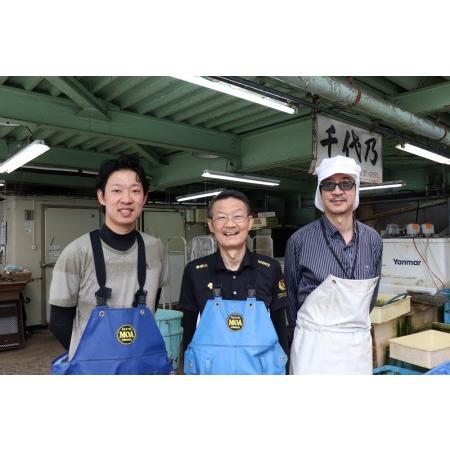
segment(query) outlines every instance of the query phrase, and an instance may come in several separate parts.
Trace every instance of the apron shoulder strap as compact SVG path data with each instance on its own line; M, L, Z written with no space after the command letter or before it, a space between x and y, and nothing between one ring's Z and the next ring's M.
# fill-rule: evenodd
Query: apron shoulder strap
M97 281L100 287L95 293L97 304L97 306L103 306L107 305L107 301L111 296L111 289L106 287L106 270L103 252L101 242L99 229L90 232L90 239L93 252L96 276L97 277Z
M144 289L146 278L146 255L144 242L141 233L137 232L136 236L138 247L138 264L137 264L139 288L135 295L133 306L137 306L139 304L146 304L146 299L147 293Z

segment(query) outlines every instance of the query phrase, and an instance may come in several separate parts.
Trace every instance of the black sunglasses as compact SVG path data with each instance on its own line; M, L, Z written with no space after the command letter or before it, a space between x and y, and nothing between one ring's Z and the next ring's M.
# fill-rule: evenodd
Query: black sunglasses
M325 181L320 184L321 189L325 191L334 191L337 185L339 189L343 191L347 191L351 190L356 183L351 181L345 180L337 183L330 181Z

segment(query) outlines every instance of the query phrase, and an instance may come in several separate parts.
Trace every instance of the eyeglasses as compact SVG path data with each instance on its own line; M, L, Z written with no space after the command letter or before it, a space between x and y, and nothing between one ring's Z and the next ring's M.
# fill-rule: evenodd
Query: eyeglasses
M330 181L325 181L320 184L321 189L325 191L330 191L330 192L335 190L336 186L338 186L340 190L344 191L348 191L351 190L356 183L351 181L345 180L337 183Z
M214 222L218 225L223 225L229 221L227 220L230 220L237 224L241 224L245 222L249 216L245 216L240 214L232 215L232 216L222 214L224 215L219 215L212 218L213 222Z

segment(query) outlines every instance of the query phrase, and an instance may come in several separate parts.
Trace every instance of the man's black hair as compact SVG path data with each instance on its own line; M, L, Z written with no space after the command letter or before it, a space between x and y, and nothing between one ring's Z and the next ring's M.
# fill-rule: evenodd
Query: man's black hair
M210 202L208 206L208 218L212 219L212 212L213 206L217 201L232 198L240 200L246 205L248 215L251 215L251 210L250 203L247 196L243 193L235 190L225 190L215 196Z
M143 188L144 194L147 194L149 189L149 182L146 176L145 172L138 159L132 156L126 155L122 155L118 158L104 161L101 165L99 171L96 181L96 189L100 189L104 193L107 182L112 173L121 170L130 170L135 172Z

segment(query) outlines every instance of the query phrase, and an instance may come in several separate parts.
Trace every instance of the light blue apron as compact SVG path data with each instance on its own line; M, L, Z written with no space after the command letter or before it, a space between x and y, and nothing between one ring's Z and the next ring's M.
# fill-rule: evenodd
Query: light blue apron
M138 271L139 289L136 293L133 306L128 308L108 308L107 301L111 296L111 289L106 287L106 271L99 233L97 230L90 233L91 242L93 250L97 278L100 288L96 293L97 306L92 311L89 319L73 357L69 362L67 352L52 360L52 374L89 374L93 375L124 374L144 374L157 375L168 374L172 372L172 367L168 358L164 342L152 313L146 305L146 293L143 289L146 276L145 248L142 236L137 232L138 252Z
M214 299L208 300L200 319L196 332L184 355L184 373L190 375L211 374L233 375L285 375L287 358L280 344L268 311L264 302L257 299L255 295L255 289L250 289L247 300L230 300L222 299L219 288L214 288Z

